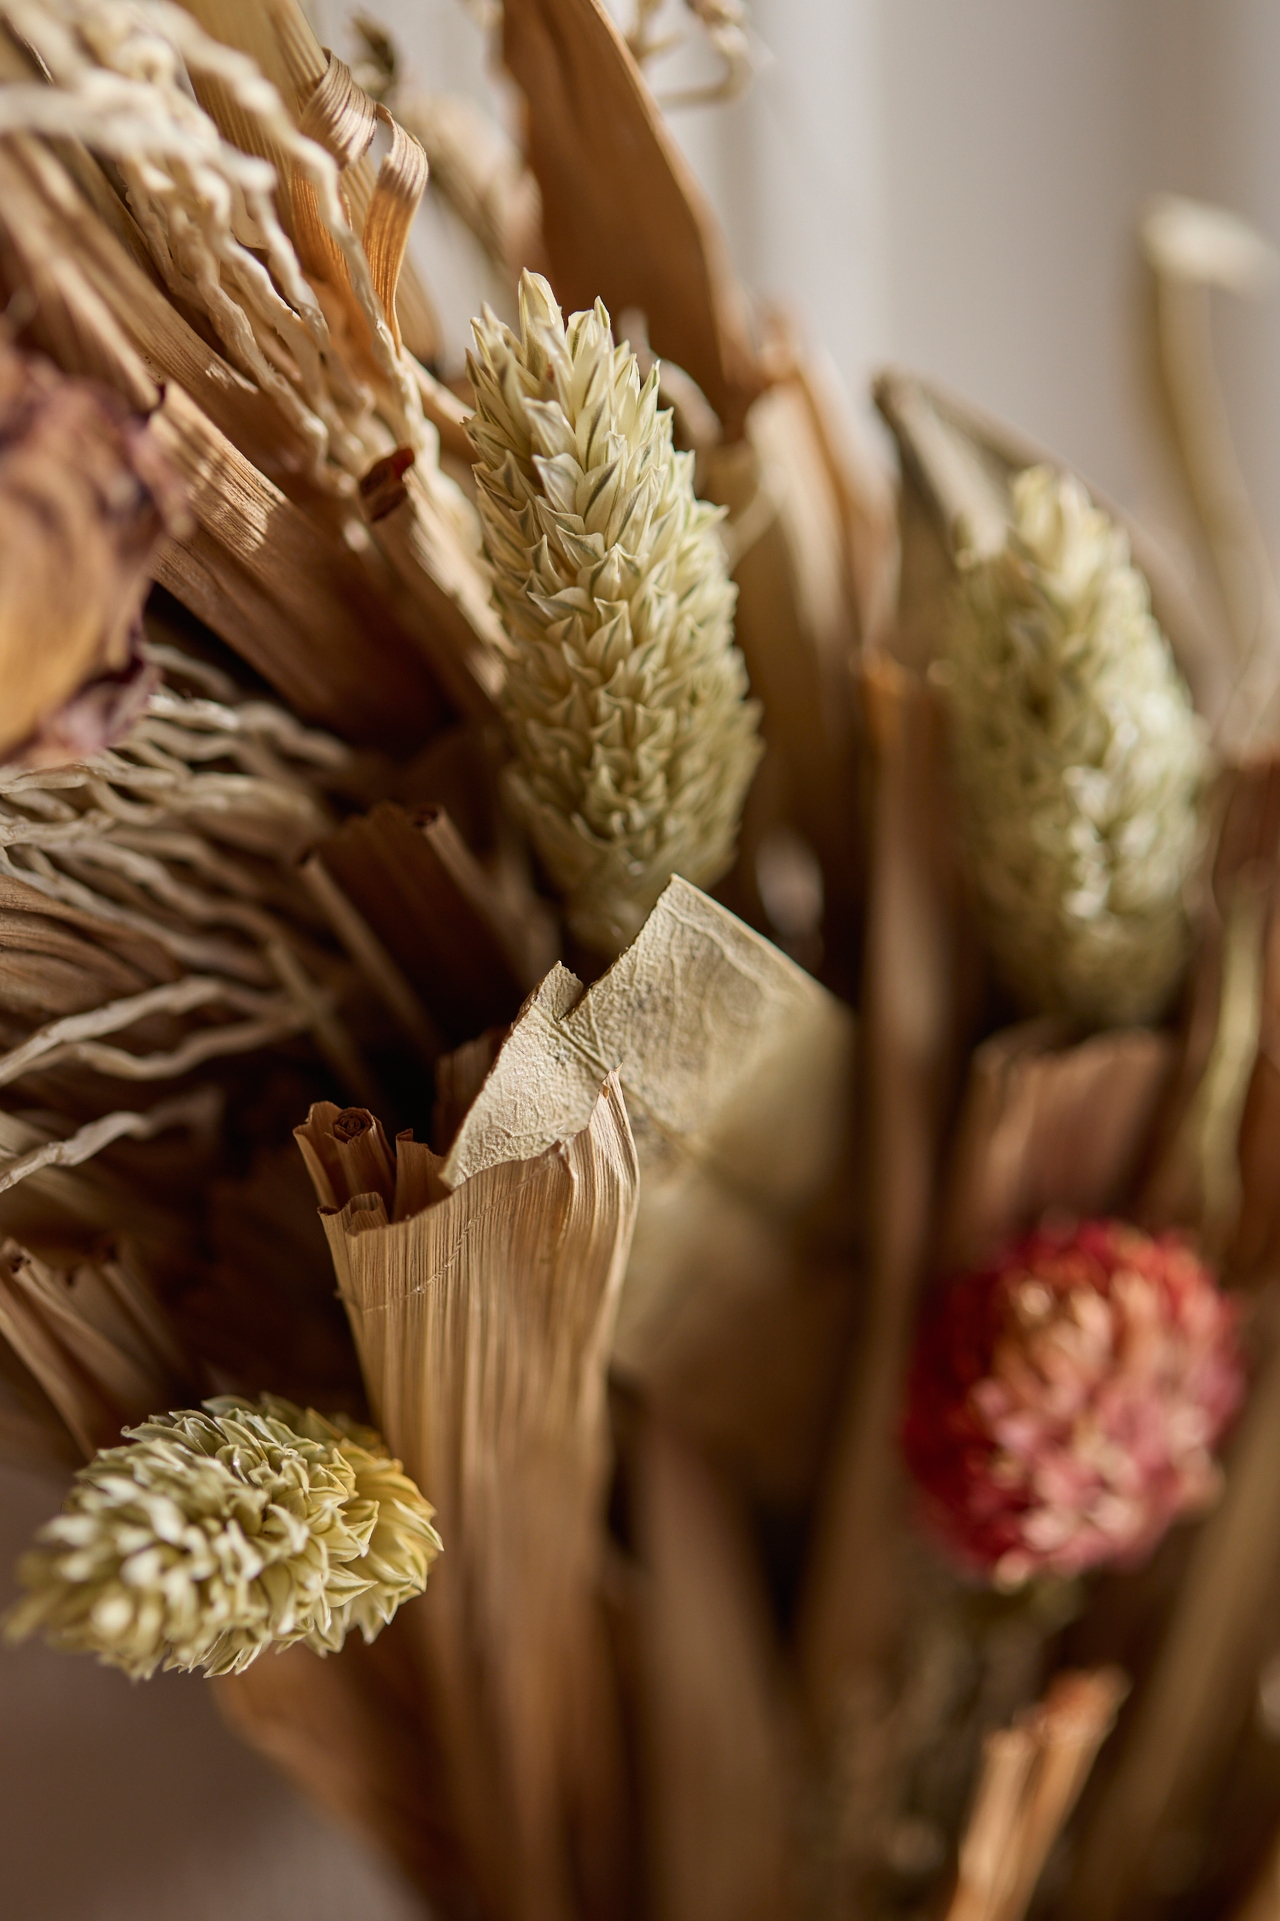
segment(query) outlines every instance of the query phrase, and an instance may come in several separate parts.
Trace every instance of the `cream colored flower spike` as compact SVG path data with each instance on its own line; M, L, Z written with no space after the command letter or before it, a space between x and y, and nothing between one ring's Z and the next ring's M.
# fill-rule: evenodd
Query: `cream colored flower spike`
M371 1641L404 1601L422 1591L440 1542L431 1523L432 1509L370 1431L267 1397L252 1407L227 1397L126 1430L130 1444L101 1451L78 1475L61 1514L44 1527L18 1569L27 1593L5 1620L6 1639L19 1640L39 1631L56 1647L89 1653L135 1677L150 1676L157 1667L204 1670L209 1675L240 1672L266 1648L304 1642L320 1654L338 1650L352 1627Z
M475 349L468 362L477 404L470 431L478 453L479 500L497 607L514 647L504 705L516 753L508 791L566 905L572 932L595 950L613 954L633 938L673 872L705 887L731 864L742 805L760 753L757 704L748 701L745 665L731 638L735 595L716 527L721 513L693 496L693 455L673 452L670 413L659 411L656 367L642 384L634 354L614 341L603 305L564 321L545 280L526 272L521 282L519 340L488 311L474 325Z
M1018 474L1013 487L1014 526L1001 553L973 560L965 571L947 672L956 768L963 795L971 856L993 958L1007 981L1029 1007L1107 1025L1146 1020L1164 1011L1182 975L1189 940L1182 893L1200 847L1199 799L1207 772L1207 750L1185 686L1151 611L1146 583L1131 563L1127 538L1070 478L1041 465Z

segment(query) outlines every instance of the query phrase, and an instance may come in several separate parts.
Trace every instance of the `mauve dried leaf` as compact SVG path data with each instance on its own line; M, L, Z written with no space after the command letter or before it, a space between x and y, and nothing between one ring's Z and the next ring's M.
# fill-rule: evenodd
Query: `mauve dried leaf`
M50 364L0 341L0 678L5 688L5 712L0 724L0 758L32 765L76 758L107 744L120 723L136 713L138 664L136 635L153 556L164 534L185 530L182 486L145 424L107 387L61 374Z

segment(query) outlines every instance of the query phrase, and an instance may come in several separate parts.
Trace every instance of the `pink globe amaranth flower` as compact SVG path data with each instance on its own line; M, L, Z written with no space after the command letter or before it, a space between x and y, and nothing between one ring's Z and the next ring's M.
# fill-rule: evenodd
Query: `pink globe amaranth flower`
M1153 1237L1121 1222L1102 1220L1038 1230L1008 1248L988 1266L950 1282L925 1309L910 1375L902 1442L931 1526L963 1566L1011 1589L1038 1572L1069 1576L1106 1563L1134 1564L1152 1551L1174 1519L1209 1503L1219 1478L1212 1450L1240 1403L1245 1382L1237 1342L1238 1309L1181 1237Z

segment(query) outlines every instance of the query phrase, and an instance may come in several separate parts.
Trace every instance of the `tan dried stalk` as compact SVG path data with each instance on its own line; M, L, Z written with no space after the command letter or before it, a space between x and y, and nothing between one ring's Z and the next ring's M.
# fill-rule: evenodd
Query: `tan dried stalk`
M797 1911L795 1753L768 1602L740 1496L697 1450L651 1416L639 1416L626 1454L636 1554L627 1610L636 1644L643 1797L646 1812L652 1914L660 1921L783 1921Z
M958 1883L946 1921L1022 1921L1051 1850L1068 1819L1129 1685L1119 1670L1102 1668L1093 1672L1059 1672L1043 1702L1005 1729L988 1736L974 1804L960 1848Z
M495 1914L560 1921L574 1913L573 1882L591 1874L592 1832L619 1764L612 1737L598 1719L609 1690L595 1599L608 1452L604 1391L611 1327L634 1224L637 1178L634 1147L617 1083L609 1080L582 1128L536 1156L489 1165L448 1193L431 1150L403 1138L394 1157L368 1114L317 1107L298 1136L323 1205L324 1222L372 1403L383 1431L436 1507L446 1548L425 1603L407 1613L421 1639L431 1721L446 1763L453 1818L482 1902Z

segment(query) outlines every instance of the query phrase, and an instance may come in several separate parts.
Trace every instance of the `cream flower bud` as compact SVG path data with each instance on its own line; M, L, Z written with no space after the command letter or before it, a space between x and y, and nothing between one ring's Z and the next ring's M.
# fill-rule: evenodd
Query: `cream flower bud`
M1131 563L1127 538L1070 477L1043 466L1021 472L1013 486L1014 523L1003 551L966 566L946 673L956 765L973 868L994 961L1027 1005L1103 1024L1145 1020L1161 1013L1178 985L1189 943L1182 892L1200 848L1199 802L1208 756L1187 690L1151 611L1146 583Z
M569 924L580 939L603 952L615 951L633 937L672 874L709 886L731 863L742 804L761 750L742 656L732 644L733 587L716 527L721 511L696 500L692 456L673 451L670 414L658 409L658 369L641 382L634 354L615 344L603 305L564 321L545 280L526 272L521 282L519 339L488 312L474 324L475 350L468 361L477 407L471 425L483 527L494 578L494 600L513 646L504 703L515 752L507 789L551 877L566 898Z
M266 1396L256 1407L225 1397L127 1429L128 1444L101 1451L77 1476L62 1513L44 1527L18 1569L26 1593L4 1623L10 1641L41 1631L55 1647L88 1652L138 1678L160 1667L238 1673L270 1645L306 1644L321 1654L338 1650L351 1627L371 1641L404 1601L422 1591L439 1546L430 1506L371 1431Z

